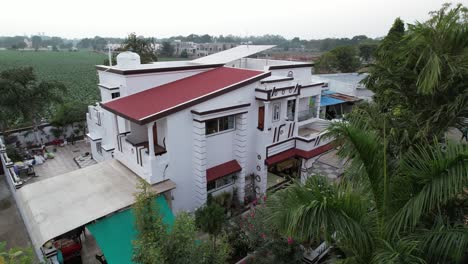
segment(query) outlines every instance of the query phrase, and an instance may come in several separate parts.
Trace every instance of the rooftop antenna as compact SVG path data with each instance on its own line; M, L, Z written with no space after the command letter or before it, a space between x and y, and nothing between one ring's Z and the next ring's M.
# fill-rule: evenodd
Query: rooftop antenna
M108 54L109 66L112 67L112 55L110 42L108 42Z

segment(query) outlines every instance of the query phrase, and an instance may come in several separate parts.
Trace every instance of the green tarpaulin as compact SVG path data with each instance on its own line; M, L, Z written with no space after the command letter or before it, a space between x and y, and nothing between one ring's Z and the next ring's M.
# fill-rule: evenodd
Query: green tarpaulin
M136 231L134 225L134 217L132 208L97 221L94 223L87 226L88 230L92 233L96 240L106 259L109 264L125 264L134 263L131 261L132 255L132 240L134 240L136 236ZM156 202L159 210L163 218L163 222L171 227L173 224L175 219L163 195L156 198Z

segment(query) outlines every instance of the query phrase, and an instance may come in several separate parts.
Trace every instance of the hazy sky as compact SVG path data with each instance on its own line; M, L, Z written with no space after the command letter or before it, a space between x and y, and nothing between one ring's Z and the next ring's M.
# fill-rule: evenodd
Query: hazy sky
M0 35L29 35L43 32L47 35L71 38L92 37L96 35L105 36L123 37L132 31L144 36L166 37L174 35L202 34L223 35L233 34L243 36L250 35L279 34L289 38L297 36L304 39L334 37L351 37L355 35L364 34L370 37L384 36L395 18L399 16L407 23L412 23L417 20L422 21L428 18L428 12L439 9L444 2L460 2L467 5L468 0L455 1L443 0L272 0L190 0L134 0L126 1L112 0L78 0L74 1L54 0L16 0L12 1L2 0L0 7Z

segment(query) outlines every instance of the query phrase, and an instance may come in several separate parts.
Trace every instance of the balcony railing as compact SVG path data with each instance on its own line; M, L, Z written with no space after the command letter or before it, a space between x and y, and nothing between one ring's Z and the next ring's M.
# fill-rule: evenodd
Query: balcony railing
M310 108L310 109L302 111L299 111L298 116L298 120L299 122L313 118L315 118L317 116L317 112L315 108Z

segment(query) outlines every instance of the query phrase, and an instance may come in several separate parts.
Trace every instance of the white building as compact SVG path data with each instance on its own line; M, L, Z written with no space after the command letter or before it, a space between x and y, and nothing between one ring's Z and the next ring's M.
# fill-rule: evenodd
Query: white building
M318 118L323 83L312 82L312 63L246 58L273 46L239 46L232 49L191 61L161 62L150 64L140 64L139 55L129 52L121 53L117 58L117 66L97 66L102 103L88 107L87 119L93 157L98 162L115 159L153 186L170 181L175 186L166 197L171 197L172 211L193 210L206 202L208 194L216 194L227 191L236 193L240 200L265 193L268 189L287 182L287 174L296 177L305 177L305 172L316 156L332 148L329 140L322 137L327 121Z

